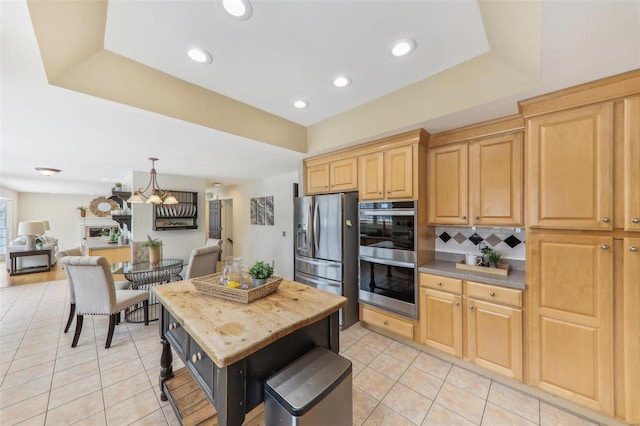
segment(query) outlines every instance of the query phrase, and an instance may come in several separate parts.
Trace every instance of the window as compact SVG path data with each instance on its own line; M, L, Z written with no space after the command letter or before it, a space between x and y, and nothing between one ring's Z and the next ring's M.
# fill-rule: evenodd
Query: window
M5 258L7 241L7 202L0 200L0 259Z

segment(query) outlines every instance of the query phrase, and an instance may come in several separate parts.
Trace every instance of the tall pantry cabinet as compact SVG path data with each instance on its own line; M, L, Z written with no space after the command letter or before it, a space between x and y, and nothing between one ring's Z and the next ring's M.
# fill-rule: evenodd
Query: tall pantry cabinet
M637 358L640 351L640 89L640 71L634 71L520 102L519 106L525 121L526 171L528 316L526 328L527 338L527 383L592 409L631 423L640 421L640 366Z

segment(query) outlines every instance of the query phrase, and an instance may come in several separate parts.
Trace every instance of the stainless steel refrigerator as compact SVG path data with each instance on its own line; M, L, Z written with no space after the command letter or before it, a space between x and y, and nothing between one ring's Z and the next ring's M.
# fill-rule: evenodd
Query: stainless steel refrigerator
M294 199L295 263L294 280L325 291L346 297L349 304L340 311L340 328L344 329L358 321L358 193L354 192L300 197Z

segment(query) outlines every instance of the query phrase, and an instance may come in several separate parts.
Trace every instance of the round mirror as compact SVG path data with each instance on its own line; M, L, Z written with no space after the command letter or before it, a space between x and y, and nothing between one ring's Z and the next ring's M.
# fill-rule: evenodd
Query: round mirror
M103 217L111 214L111 211L120 207L118 203L110 199L103 197L99 197L94 199L90 202L89 208L93 214L99 217Z

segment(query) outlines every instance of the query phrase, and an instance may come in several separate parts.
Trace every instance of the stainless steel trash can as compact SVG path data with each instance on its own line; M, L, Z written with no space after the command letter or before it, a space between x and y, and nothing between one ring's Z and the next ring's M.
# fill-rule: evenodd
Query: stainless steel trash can
M350 361L323 347L318 346L269 378L265 384L265 421L267 426L277 425L306 426L317 425L352 426L352 367Z

